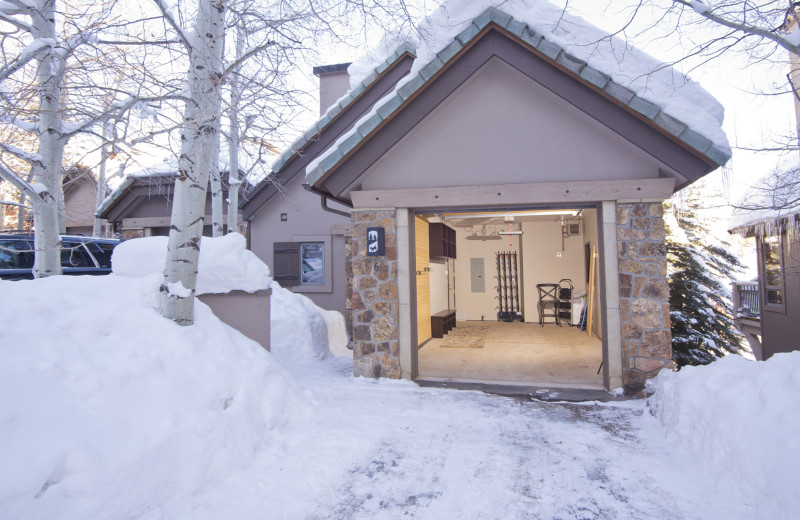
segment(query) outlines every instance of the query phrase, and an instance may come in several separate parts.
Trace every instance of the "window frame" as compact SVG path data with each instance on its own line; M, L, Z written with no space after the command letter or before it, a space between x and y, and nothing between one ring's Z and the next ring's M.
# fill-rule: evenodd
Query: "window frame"
M298 247L299 277L297 285L292 286L292 291L300 293L320 293L333 291L332 276L332 240L330 235L296 235L291 238L292 243L297 243ZM303 244L309 244L312 243L322 243L323 247L323 284L304 284L302 281L302 252Z
M780 230L775 234L765 235L759 238L759 248L758 252L759 268L759 278L761 282L761 288L762 310L786 313L786 275L785 268L784 249L786 234L785 230ZM767 285L767 269L765 255L766 242L771 239L777 239L778 253L778 265L780 272L780 285ZM771 303L768 300L768 290L779 290L781 294L781 304Z

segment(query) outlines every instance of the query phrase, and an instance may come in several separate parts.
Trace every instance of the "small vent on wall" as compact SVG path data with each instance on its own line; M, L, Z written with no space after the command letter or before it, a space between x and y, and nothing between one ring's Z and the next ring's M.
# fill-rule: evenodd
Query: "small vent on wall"
M565 237L578 236L581 234L581 222L566 222L563 227Z

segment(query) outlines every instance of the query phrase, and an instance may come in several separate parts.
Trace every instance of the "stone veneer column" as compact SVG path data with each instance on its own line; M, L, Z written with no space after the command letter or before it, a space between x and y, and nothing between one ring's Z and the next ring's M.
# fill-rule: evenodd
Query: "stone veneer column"
M354 376L397 378L401 377L399 354L399 300L398 296L397 227L395 210L352 210L351 217L353 226L351 241L352 294L350 300L353 317L353 340ZM368 257L366 253L366 235L368 227L381 227L385 229L385 257Z
M352 288L353 281L352 260L353 256L352 237L350 234L346 234L345 237L345 294L346 298L345 307L345 320L346 330L349 338L353 339L353 320L354 318L352 306Z
M623 384L632 389L641 389L646 378L654 377L663 367L672 367L671 333L670 329L669 288L667 280L666 235L663 218L663 208L661 202L645 203L618 203L617 208L617 234L619 277L620 314L623 366Z

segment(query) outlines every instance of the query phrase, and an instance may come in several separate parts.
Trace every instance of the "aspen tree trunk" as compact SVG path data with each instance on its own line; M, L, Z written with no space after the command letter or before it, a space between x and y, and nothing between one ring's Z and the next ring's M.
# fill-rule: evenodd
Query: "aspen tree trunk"
M210 168L210 175L212 231L212 237L218 237L224 235L224 217L223 196L219 166L219 154L220 148L219 133L215 142L213 147Z
M27 214L26 210L24 206L26 198L26 194L24 192L20 192L19 201L20 206L18 207L17 218L17 230L21 232L24 230L24 222Z
M214 141L218 140L219 124L218 110L221 86L222 54L225 26L225 5L222 0L198 0L198 11L189 51L190 57L188 84L190 101L186 104L184 125L181 131L181 152L175 186L167 258L161 290L161 314L181 325L191 325L193 321L193 309L200 245L202 234L211 155Z
M106 189L106 174L107 162L110 155L110 146L107 142L112 138L112 133L110 128L111 122L103 122L103 135L104 141L101 148L101 163L100 161L97 183L97 187L96 208L99 208L105 199ZM93 237L100 238L103 232L102 227L102 218L95 216L93 228Z
M33 274L36 278L61 274L60 252L61 240L59 234L58 193L61 189L62 161L64 145L61 134L61 116L60 111L61 91L64 68L63 60L51 49L38 59L39 118L38 125L40 162L32 167L35 182L39 185L39 196L31 199L35 230L35 256ZM48 38L55 44L56 40L55 25L55 0L39 0L39 8L31 11L34 39Z
M228 233L239 231L238 212L238 199L241 182L239 178L239 118L238 104L240 100L239 79L239 66L236 66L230 75L229 79L231 87L231 106L229 116L230 125L229 166L229 180L227 225ZM245 38L245 31L241 21L237 23L236 42L236 51L234 59L238 59L244 52Z

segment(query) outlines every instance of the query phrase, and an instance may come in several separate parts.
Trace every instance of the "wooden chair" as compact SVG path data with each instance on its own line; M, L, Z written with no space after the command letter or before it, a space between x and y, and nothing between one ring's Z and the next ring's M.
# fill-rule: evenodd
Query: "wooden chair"
M554 318L556 324L560 326L559 313L558 284L545 283L536 285L539 296L538 304L537 304L539 315L539 324L543 327L545 318Z

